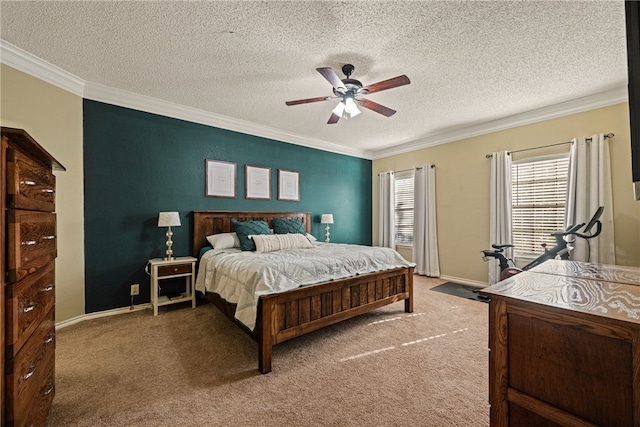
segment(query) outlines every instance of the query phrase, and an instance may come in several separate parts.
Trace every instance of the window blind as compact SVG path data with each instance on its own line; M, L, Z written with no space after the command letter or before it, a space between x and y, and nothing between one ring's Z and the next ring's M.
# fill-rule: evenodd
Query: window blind
M413 239L414 198L414 180L413 171L409 172L395 173L395 241L396 245L412 245Z
M530 159L512 163L512 231L515 256L537 256L544 250L541 246L544 242L550 247L555 246L555 240L550 234L556 231L564 229L567 182L569 159L567 154L556 156Z

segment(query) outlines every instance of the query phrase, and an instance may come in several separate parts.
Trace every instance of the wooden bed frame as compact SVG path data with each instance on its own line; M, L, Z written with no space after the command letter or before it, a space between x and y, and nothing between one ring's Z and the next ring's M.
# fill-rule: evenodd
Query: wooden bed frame
M285 292L261 296L259 300L256 326L254 331L250 331L247 327L234 318L235 304L228 303L215 293L206 293L207 298L254 339L259 345L259 371L264 374L270 372L272 367L272 347L276 344L359 315L389 304L404 300L405 312L409 313L413 312L413 267L406 267L366 274L302 287ZM193 234L192 255L197 257L201 248L207 245L206 236L214 234L234 231L230 219L242 221L255 220L263 220L269 222L274 218L293 218L301 220L309 233L312 215L308 212L261 212L239 211L193 211Z

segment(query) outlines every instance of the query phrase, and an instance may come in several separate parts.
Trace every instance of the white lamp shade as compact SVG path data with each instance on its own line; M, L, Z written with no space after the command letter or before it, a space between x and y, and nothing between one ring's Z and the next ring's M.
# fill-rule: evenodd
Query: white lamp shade
M345 105L342 101L337 104L337 106L331 111L335 114L340 117L342 117L345 110Z
M353 98L349 97L348 96L345 100L345 108L344 110L351 118L356 116L361 113L356 104Z
M181 226L180 218L178 212L160 212L158 220L158 227L162 227Z
M334 222L333 215L331 214L322 214L321 219L321 223L324 224L333 224Z

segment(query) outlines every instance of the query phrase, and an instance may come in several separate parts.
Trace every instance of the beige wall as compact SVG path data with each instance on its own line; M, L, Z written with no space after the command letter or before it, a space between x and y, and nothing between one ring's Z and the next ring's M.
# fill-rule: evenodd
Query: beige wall
M0 120L2 126L23 128L41 145L66 168L65 172L59 171L55 172L57 184L58 254L56 265L56 322L70 319L84 314L84 230L83 205L82 98L2 64L0 71L0 95L1 99Z
M488 153L505 150L515 150L567 141L579 136L590 136L596 133L614 133L615 137L610 140L610 149L612 168L613 202L616 251L616 264L640 266L640 202L632 199L631 157L628 105L624 103L587 112L480 136L380 159L373 161L373 244L377 244L378 209L379 199L378 173L388 170L401 170L429 163L436 163L436 198L440 265L442 275L471 282L487 283L487 267L481 258L480 251L488 247L490 161L484 156ZM568 151L569 145L514 154L514 159Z

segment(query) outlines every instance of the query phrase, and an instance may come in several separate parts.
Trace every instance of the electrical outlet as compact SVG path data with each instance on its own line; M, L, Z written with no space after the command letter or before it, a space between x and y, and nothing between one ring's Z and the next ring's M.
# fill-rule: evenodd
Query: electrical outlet
M130 294L132 296L139 295L139 284L133 284L131 285Z

